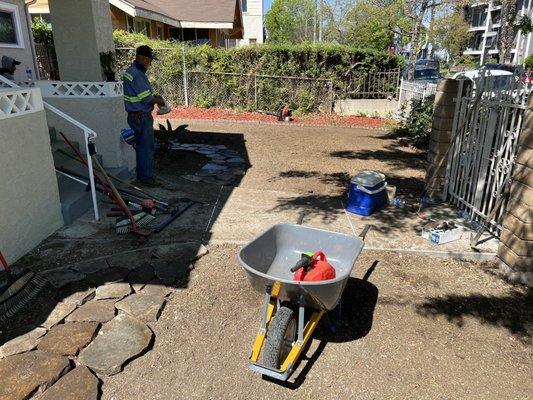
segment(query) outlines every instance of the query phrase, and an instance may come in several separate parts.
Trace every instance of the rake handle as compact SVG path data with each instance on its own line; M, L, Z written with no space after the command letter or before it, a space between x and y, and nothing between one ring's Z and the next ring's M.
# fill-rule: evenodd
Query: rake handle
M10 268L5 258L2 253L1 251L0 253L0 262L2 265L5 271L9 273L10 272Z

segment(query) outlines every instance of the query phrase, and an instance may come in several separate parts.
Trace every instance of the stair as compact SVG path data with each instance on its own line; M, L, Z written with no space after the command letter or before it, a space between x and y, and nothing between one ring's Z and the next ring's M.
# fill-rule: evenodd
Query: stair
M83 215L93 207L92 202L91 192L86 190L86 186L67 177L61 174L56 173L63 217L65 224L70 224ZM85 166L63 154L58 150L63 150L73 154L67 143L57 136L54 128L49 129L50 134L52 151L55 166L64 168L88 179L88 171ZM122 179L129 180L129 173L127 167L121 168L107 168L107 172ZM78 142L73 142L73 145L80 151L80 146ZM100 203L103 196L97 192L97 198ZM102 159L101 155L97 155L99 162L102 163ZM87 155L83 154L84 158Z

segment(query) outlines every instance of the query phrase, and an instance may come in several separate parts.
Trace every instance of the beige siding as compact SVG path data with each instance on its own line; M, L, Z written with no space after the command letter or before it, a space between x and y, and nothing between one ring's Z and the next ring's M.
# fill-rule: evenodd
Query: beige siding
M17 6L21 35L20 42L20 46L16 48L8 47L0 45L0 57L5 55L13 58L21 62L15 73L15 80L20 81L26 81L26 68L30 68L32 71L34 79L36 69L32 49L33 44L29 34L28 19L26 14L23 0L0 0L0 8L4 5L13 5Z

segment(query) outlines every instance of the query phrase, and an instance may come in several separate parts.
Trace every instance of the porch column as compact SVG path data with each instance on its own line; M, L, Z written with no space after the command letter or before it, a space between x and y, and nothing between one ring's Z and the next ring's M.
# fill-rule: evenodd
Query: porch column
M525 113L525 120L519 138L516 162L513 173L509 199L505 214L503 219L498 256L501 261L501 267L509 276L511 280L520 282L533 287L533 152L533 95L531 95L528 104L528 108Z
M115 51L112 33L112 25L109 2L98 0L49 0L49 4L55 45L61 79L65 81L103 81L104 77L100 63L100 52Z

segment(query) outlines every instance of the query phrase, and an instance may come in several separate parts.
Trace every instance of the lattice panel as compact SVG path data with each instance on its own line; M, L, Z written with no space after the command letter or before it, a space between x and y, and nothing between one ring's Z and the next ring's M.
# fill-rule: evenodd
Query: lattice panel
M0 120L43 110L43 105L42 100L37 90L33 89L28 89L22 90L11 91L13 90L0 91Z
M43 97L47 98L51 97L68 98L92 98L115 97L123 96L123 86L121 82L73 82L51 81L39 81L38 86L42 89Z

